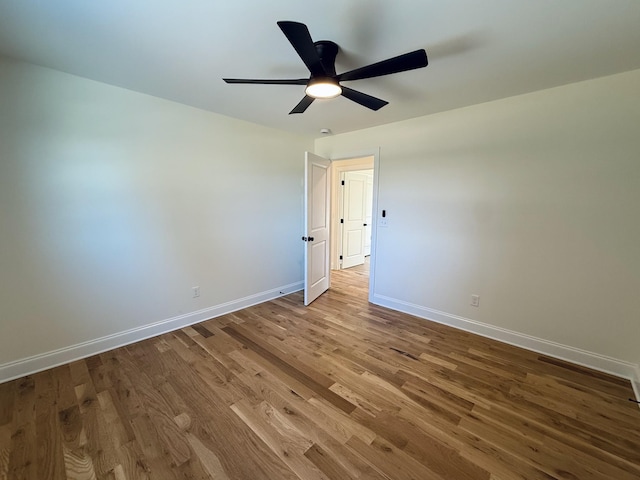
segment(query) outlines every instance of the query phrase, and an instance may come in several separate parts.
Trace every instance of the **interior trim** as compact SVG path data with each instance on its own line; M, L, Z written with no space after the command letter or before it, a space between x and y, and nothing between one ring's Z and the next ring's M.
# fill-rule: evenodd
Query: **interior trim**
M635 400L639 402L640 402L640 365L639 365L635 367L634 377L631 381L635 396ZM638 403L638 407L640 408L640 403Z

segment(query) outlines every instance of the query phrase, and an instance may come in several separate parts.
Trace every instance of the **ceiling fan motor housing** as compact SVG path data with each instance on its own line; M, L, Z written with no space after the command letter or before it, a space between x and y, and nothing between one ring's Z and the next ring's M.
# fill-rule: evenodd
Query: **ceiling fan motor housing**
M324 40L320 41L314 42L315 47L322 64L327 75L332 77L336 75L335 65L335 61L339 48L337 44L331 41Z

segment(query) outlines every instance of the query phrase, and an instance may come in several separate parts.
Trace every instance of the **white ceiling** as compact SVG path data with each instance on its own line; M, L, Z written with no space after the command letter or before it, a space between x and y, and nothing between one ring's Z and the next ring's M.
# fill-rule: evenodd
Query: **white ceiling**
M0 0L0 54L279 129L318 136L322 127L341 133L583 80L640 68L640 0L324 0L318 3L299 0L174 0ZM314 40L332 40L342 48L335 64L338 73L421 48L426 49L430 63L428 68L344 84L391 102L376 113L343 98L314 102L303 115L287 115L304 95L304 86L252 85L226 85L220 78L306 78L309 72L277 26L277 20L295 20L307 24Z

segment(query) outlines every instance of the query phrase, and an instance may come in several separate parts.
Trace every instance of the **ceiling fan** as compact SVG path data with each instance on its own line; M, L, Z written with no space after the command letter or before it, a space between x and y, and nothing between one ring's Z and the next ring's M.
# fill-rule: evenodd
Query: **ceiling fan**
M310 71L310 77L297 79L240 79L224 78L225 83L233 84L306 85L305 97L291 110L290 114L303 113L316 98L333 98L341 95L363 106L376 111L389 103L386 101L344 86L339 82L357 80L377 77L424 67L428 65L427 55L424 49L418 50L391 58L337 75L335 69L335 60L339 47L335 42L325 40L313 42L306 24L290 21L278 21L278 25L300 57Z

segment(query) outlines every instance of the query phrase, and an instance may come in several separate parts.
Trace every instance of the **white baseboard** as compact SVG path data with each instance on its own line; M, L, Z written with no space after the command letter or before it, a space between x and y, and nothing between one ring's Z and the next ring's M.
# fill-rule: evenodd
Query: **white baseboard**
M88 341L0 365L0 383L8 381L110 350L156 336L216 317L271 300L286 294L301 290L304 282L297 282L291 284L186 314L174 317Z
M640 402L640 365L637 365L634 372L634 376L631 380L632 385L634 392L636 401ZM638 403L639 408L640 407L640 403Z
M374 294L372 303L466 331L536 352L630 380L634 389L637 400L640 389L640 366L632 363L580 349L494 326L459 316L380 295Z

